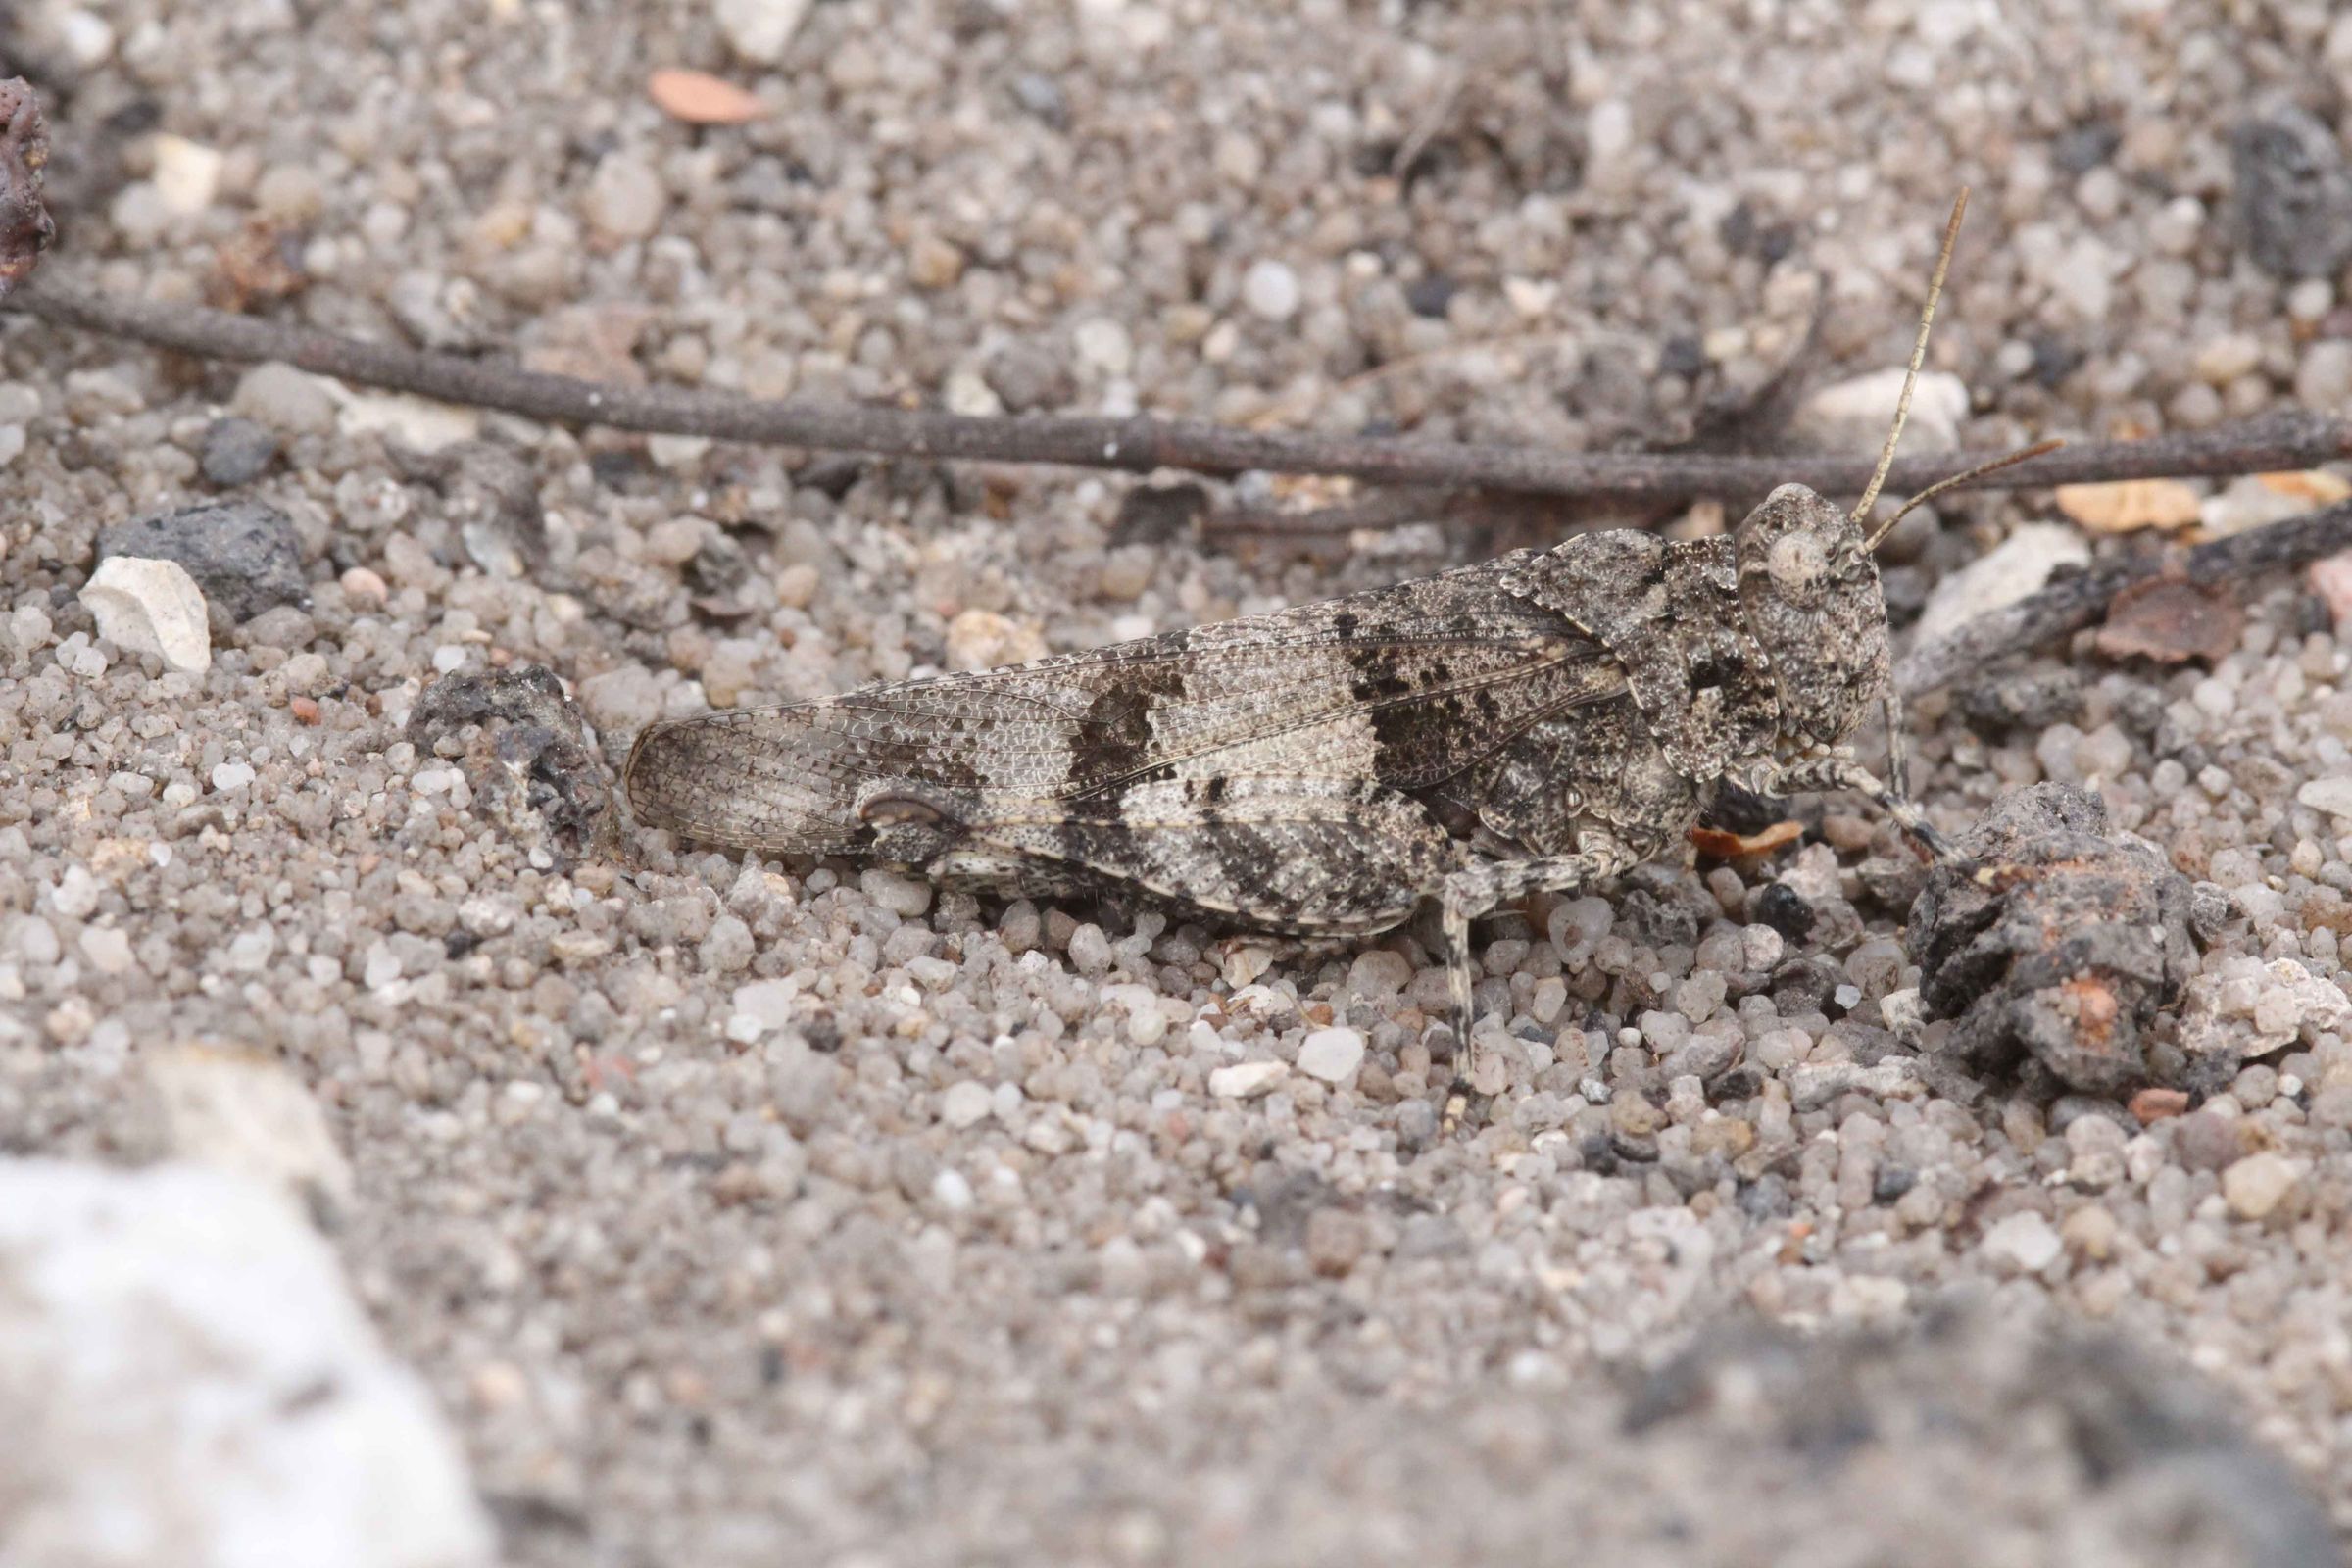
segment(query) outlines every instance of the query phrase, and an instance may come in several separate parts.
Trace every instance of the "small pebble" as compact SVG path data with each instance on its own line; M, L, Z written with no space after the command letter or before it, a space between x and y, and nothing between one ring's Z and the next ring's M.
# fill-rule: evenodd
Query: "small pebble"
M1252 313L1270 321L1286 321L1298 312L1301 302L1301 290L1296 273L1286 263L1269 259L1251 264L1243 280L1243 301Z
M2265 1152L2247 1155L2228 1167L2222 1174L2223 1195L2231 1212L2241 1219L2260 1220L2272 1214L2300 1179L2301 1171L2298 1163L2275 1152Z
M265 472L279 451L278 439L270 429L251 419L232 416L215 421L206 431L200 454L200 468L206 480L217 487L229 488L251 483Z
M1071 962L1083 975L1098 976L1107 971L1113 961L1113 953L1105 934L1099 925L1090 922L1079 925L1070 936L1067 950Z
M988 1117L993 1109L993 1098L987 1086L971 1080L964 1080L951 1086L942 1097L940 1104L941 1118L949 1127L959 1130L968 1129Z
M2064 1246L2061 1236L2040 1213L2025 1209L2006 1216L1987 1229L1979 1248L1990 1261L2017 1272L2029 1274L2040 1271L2061 1256Z
M859 877L859 889L866 899L904 919L909 919L922 915L930 906L934 890L928 881L875 866L862 871Z
M2313 779L2301 785L2295 796L2299 804L2319 809L2338 818L2352 819L2352 773Z
M254 367L241 377L229 405L234 412L265 426L288 434L324 434L335 428L336 405L323 380L282 363L269 362Z
M1332 1027L1310 1032L1300 1046L1297 1061L1298 1071L1333 1084L1345 1083L1354 1076L1366 1054L1366 1042L1363 1035L1351 1028Z
M1289 1064L1280 1061L1266 1060L1236 1063L1218 1068L1209 1074L1207 1087L1213 1096L1230 1099L1249 1099L1268 1092L1290 1074Z
M730 49L741 59L753 65L771 66L781 63L790 42L809 8L810 0L716 0L711 12Z

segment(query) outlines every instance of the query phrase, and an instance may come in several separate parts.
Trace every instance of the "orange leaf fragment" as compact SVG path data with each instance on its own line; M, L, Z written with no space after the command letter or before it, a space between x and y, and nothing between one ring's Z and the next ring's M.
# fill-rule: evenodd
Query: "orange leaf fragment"
M2334 473L2318 469L2265 473L2256 476L2261 485L2275 493L2312 502L2316 505L2326 505L2352 498L2352 482Z
M2054 492L2059 509L2076 523L2094 532L2111 534L2130 532L2152 527L2170 529L2184 527L2199 521L2200 498L2188 484L2173 479L2140 479L2116 482L2061 485Z
M1719 858L1728 859L1768 853L1802 837L1803 825L1795 820L1782 820L1748 836L1714 828L1694 827L1690 830L1690 839L1703 854Z
M665 68L653 71L648 80L648 95L661 111L681 122L698 124L739 124L765 117L771 110L762 100L740 86L710 74L678 68Z

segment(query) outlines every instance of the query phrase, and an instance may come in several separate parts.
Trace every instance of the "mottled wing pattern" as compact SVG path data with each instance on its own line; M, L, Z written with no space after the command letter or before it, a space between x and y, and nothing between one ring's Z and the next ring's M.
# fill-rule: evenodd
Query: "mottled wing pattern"
M930 874L950 881L1027 886L1039 879L1108 884L1212 914L1241 917L1263 929L1338 934L1383 930L1409 916L1418 900L1464 863L1463 853L1409 796L1363 780L1212 775L1137 785L1110 811L1079 805L1070 812L1038 802L960 821L956 847L928 865Z
M633 749L625 776L639 820L703 840L775 852L824 853L857 849L866 837L859 797L890 783L923 785L978 801L982 815L1019 802L1085 801L1098 818L1127 791L1159 779L1217 775L1349 778L1413 789L1458 773L1542 717L1623 691L1622 676L1593 642L1555 612L1502 593L1499 579L1522 556L1375 592L1011 667L890 684L808 703L698 716L650 726Z

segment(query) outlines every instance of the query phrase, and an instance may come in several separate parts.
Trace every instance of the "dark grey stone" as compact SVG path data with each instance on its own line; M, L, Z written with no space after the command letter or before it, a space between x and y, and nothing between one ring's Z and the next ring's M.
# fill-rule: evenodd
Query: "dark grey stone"
M173 561L187 570L212 605L239 622L280 604L308 604L308 589L299 542L291 521L278 510L256 502L239 500L203 504L104 528L98 538L98 559L120 556Z
M200 467L208 483L223 488L243 486L263 475L281 449L276 434L247 417L229 416L215 421L206 431L200 454Z

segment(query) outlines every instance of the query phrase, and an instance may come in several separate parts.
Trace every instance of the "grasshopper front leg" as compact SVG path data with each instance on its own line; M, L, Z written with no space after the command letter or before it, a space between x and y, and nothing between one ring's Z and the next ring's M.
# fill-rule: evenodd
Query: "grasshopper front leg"
M1442 1130L1451 1132L1467 1116L1478 1095L1470 1081L1473 1067L1470 924L1477 918L1536 892L1567 893L1588 891L1636 865L1640 858L1623 845L1602 835L1587 834L1577 854L1525 861L1493 861L1467 867L1449 874L1438 892L1448 972L1451 1023L1455 1039L1455 1079L1449 1090Z
M1759 787L1764 794L1783 795L1845 790L1871 799L1887 816L1938 860L1952 858L1955 853L1948 840L1924 817L1914 801L1880 780L1852 758L1833 752L1778 765L1766 774Z

